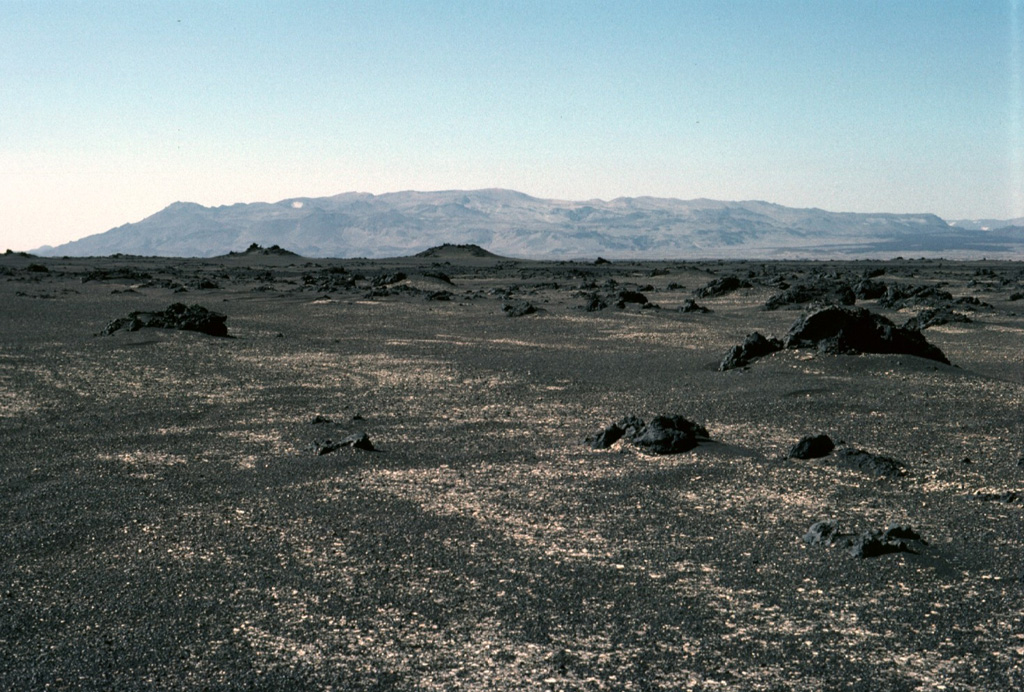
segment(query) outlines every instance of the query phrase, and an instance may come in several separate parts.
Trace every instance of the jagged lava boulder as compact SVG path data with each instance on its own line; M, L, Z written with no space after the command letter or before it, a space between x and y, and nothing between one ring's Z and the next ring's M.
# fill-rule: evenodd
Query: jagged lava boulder
M852 306L830 306L812 312L796 321L791 327L783 341L785 348L816 348L823 353L844 354L870 353L907 354L950 364L940 349L929 343L919 331L898 327L888 319L864 308Z
M624 439L646 453L662 455L686 452L697 446L701 440L711 439L705 427L678 415L660 415L653 418L649 423L636 416L628 416L608 426L596 434L586 438L586 442L594 449L606 449L619 440Z
M704 286L695 290L694 295L698 298L705 298L722 296L733 292L742 288L753 288L752 284L748 281L735 276L728 276L713 280Z
M732 347L720 363L718 370L722 371L747 366L751 361L783 349L783 342L775 338L768 338L756 331L747 336L742 344Z
M805 460L824 457L831 453L834 449L835 445L831 438L825 434L805 437L798 441L788 452L788 457Z

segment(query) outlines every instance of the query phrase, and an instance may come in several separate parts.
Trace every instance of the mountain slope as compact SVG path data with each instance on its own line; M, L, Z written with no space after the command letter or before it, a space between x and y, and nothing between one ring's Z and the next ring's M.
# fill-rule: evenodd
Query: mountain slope
M383 257L413 254L443 243L479 245L500 255L535 258L575 258L602 255L621 258L800 257L924 255L1010 257L1024 257L1024 237L1015 229L988 231L953 227L932 214L869 214L828 212L818 209L796 209L759 201L731 202L702 199L688 201L648 197L579 201L540 199L510 190L491 189L470 191L402 192L385 194L349 193L320 198L293 198L274 203L256 203L214 207L178 202L141 221L39 252L46 255L97 256L121 253L141 255L209 257L243 249L254 243L265 246L278 245L308 257Z

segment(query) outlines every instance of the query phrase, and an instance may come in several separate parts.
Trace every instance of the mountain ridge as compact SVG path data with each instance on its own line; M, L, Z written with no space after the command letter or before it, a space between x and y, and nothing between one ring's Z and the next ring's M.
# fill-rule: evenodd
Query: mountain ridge
M475 244L504 256L543 259L569 259L605 255L623 259L884 257L910 253L923 256L1024 258L1024 233L1014 228L987 230L956 226L933 214L831 212L816 208L793 208L762 200L726 201L703 198L688 200L648 196L576 201L538 198L513 190L490 188L481 190L403 191L379 194L350 192L324 197L294 197L274 202L239 203L214 207L179 200L139 222L127 224L59 246L34 251L44 255L100 256L118 253L155 256L214 257L255 245L277 245L307 257L382 257L410 255L441 244Z

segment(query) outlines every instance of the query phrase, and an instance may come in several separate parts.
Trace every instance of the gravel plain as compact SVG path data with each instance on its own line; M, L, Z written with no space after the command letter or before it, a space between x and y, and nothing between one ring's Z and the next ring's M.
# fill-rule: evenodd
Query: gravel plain
M632 690L991 690L1024 688L1024 529L1024 390L1024 263L911 260L840 262L537 262L488 256L472 248L443 247L422 258L325 260L256 252L214 259L0 257L0 689ZM901 354L834 355L809 349L785 349L733 370L718 371L723 356L753 331L782 337L810 304L764 309L786 284L825 280L853 285L869 276L878 282L947 290L961 318L922 331L952 364ZM706 427L710 439L681 454L649 455L626 443L595 450L583 440L625 416L681 415ZM858 559L842 545L811 545L802 536L822 519L851 535L900 523L921 534L912 551ZM227 316L228 338L155 327L101 334L111 320L176 304L199 305ZM876 477L822 459L790 459L786 453L802 436L818 435L903 462L906 476ZM729 275L750 285L695 300L711 312L681 312L698 289ZM316 443L366 432L375 450L347 447L318 456ZM856 302L901 324L927 306L888 307L872 298Z

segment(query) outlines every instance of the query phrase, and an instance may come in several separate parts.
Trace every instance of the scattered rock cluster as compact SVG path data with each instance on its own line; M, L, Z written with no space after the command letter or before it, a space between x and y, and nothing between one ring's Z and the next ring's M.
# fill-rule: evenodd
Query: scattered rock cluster
M311 288L323 293L330 293L348 290L356 287L356 281L364 277L351 274L343 267L338 266L324 269L316 274L303 274L302 279L305 288Z
M597 433L586 438L585 442L595 449L605 449L610 447L621 439L627 441L646 453L663 455L685 452L694 448L702 441L711 439L705 427L678 415L660 415L647 422L636 416L631 415L611 424Z
M199 305L187 306L181 303L174 303L163 311L153 312L134 311L126 317L113 320L102 330L101 335L110 335L118 331L136 331L142 328L159 328L195 331L215 336L227 337L226 315L211 311Z
M237 252L233 251L228 253L228 256L241 256L256 255L269 256L273 255L278 256L283 256L300 257L297 253L285 249L275 244L268 248L264 248L257 243L253 242L245 251Z
M837 520L825 520L814 523L804 535L803 540L812 546L829 547L837 544L843 546L853 557L862 558L877 557L885 554L901 552L917 553L916 547L928 545L910 526L892 524L885 530L870 529L859 534L840 533Z
M115 280L144 281L153 279L151 274L130 268L117 268L115 269L97 269L89 272L80 278L82 283L87 283L93 281L108 281Z
M610 292L604 293L583 291L578 293L578 297L583 297L587 302L581 307L588 312L596 312L613 306L619 309L624 309L631 305L635 305L643 309L657 308L642 291L651 289L650 285L636 289L619 289L616 282L610 280L602 287Z

